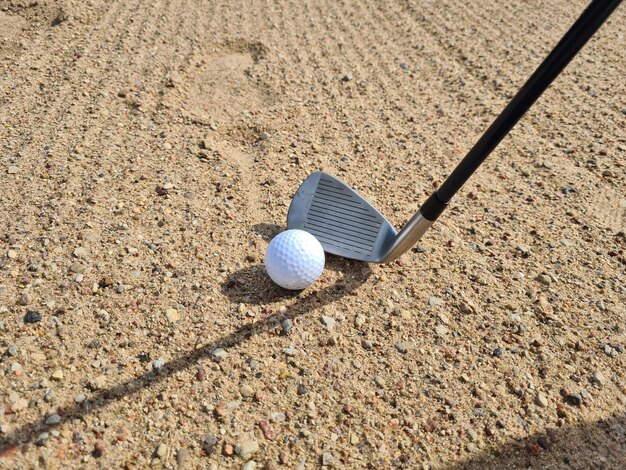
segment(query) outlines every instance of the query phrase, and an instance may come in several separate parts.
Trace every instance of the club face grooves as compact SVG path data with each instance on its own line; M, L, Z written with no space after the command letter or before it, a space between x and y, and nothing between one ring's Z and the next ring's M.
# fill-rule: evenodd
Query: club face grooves
M318 239L326 252L362 261L377 262L382 259L384 252L397 233L390 224L380 213L355 191L337 179L324 173L318 172L309 176L298 189L290 206L288 216L288 228L306 230Z

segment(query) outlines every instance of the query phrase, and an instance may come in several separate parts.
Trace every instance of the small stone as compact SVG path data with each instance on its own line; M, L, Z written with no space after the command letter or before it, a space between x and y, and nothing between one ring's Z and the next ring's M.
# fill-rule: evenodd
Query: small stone
M259 134L259 140L265 141L266 140L270 139L271 135L267 132L264 131Z
M494 357L501 357L503 353L503 352L502 348L497 348L493 350L492 355Z
M582 395L577 393L573 393L575 394L571 394L567 395L566 399L569 404L573 406L581 406L583 399Z
M153 368L157 370L159 370L164 367L165 363L165 362L164 358L160 357L153 362Z
M14 400L10 407L11 411L14 412L14 413L27 408L28 406L28 402L26 399L22 398L16 398L18 399Z
M542 392L538 392L537 397L536 395L535 403L539 406L543 408L546 408L549 404L547 396Z
M324 451L326 452L323 452L321 460L322 466L329 466L333 464L334 458L332 454L328 451Z
M234 449L232 445L230 444L225 444L223 447L222 452L224 456L232 456L234 453Z
M259 443L252 439L247 439L239 443L235 448L236 454L244 460L249 460L259 449Z
M209 455L211 455L215 452L215 448L217 444L218 441L216 437L210 434L205 434L202 438L202 447L205 452Z
M373 348L373 344L371 341L364 338L361 341L361 345L364 349L369 350Z
M385 388L386 384L385 380L381 377L380 376L376 376L374 379L375 384L379 387L381 388Z
M221 348L218 348L213 351L212 356L215 361L220 361L225 358L227 354L225 350Z
M242 470L255 470L256 468L256 462L253 460L251 460L247 462L242 466Z
M94 458L99 458L103 456L104 452L104 445L102 441L99 440L95 442L94 447L92 454Z
M243 384L240 388L239 390L241 395L246 398L250 397L254 394L254 390L251 386L247 384Z
M166 444L164 443L160 443L157 448L155 452L155 456L161 460L162 460L166 457L168 452L168 448Z
M16 259L18 256L18 252L15 250L9 249L7 253L7 257L10 259Z
M62 380L64 377L63 371L61 369L57 369L51 374L51 378L58 381Z
M7 173L10 174L17 174L19 170L20 169L16 166L9 166L7 169Z
M166 319L167 317L168 322L172 323L176 323L180 320L180 316L177 310L173 308L168 308L165 313Z
M23 292L18 301L19 305L24 306L26 306L32 303L33 299L32 297L29 293L25 292Z
M551 284L552 283L552 279L549 275L543 274L539 274L535 279L542 284L547 286Z
M445 336L449 331L449 329L443 325L439 325L435 327L435 333L439 336Z
M344 82L348 82L353 80L353 75L349 72L343 76L341 80Z
M265 438L270 441L275 439L275 434L268 420L262 420L259 422L259 426L261 429Z
M78 404L82 403L85 401L86 397L86 395L82 393L78 393L74 398L74 402Z
M443 304L444 302L443 300L437 297L433 296L429 298L428 303L430 307L436 307Z
M606 381L606 379L604 375L601 371L595 371L592 376L592 382L593 382L601 386L605 385Z
M297 395L301 396L306 394L308 390L305 384L299 384L297 387Z
M15 345L10 345L7 349L6 353L10 356L15 356L17 352L17 346Z
M359 328L363 326L364 325L366 321L366 317L364 315L360 314L356 316L355 321L355 326L359 327Z
M188 450L184 448L180 448L182 449L178 449L176 456L177 465L182 467L183 466L184 466L187 461L190 454L189 450Z
M407 352L407 349L405 343L397 343L395 346L396 350L401 353L403 354Z
M75 249L73 253L77 258L86 258L89 256L89 252L86 248L82 247L79 247Z
M284 318L281 322L281 331L283 335L288 335L293 326L293 321L289 318Z
M75 262L70 265L70 271L77 274L84 274L87 270L87 266L84 265L78 262Z
M323 324L328 331L331 332L334 330L335 324L335 319L331 317L323 315L320 319Z
M409 65L406 63L400 63L400 68L403 70L408 71L409 69Z
M53 414L46 419L45 423L49 425L55 425L60 423L61 421L61 417L57 414Z

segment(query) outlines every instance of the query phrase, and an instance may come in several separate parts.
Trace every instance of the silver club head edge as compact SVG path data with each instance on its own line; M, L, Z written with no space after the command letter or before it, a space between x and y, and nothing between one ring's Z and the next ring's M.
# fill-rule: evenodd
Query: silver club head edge
M318 239L327 253L362 261L380 263L392 261L412 247L427 230L433 222L423 217L419 211L398 234L394 228L368 201L347 185L333 176L320 172L315 172L308 177L297 190L289 208L287 220L288 229L300 229L309 232Z

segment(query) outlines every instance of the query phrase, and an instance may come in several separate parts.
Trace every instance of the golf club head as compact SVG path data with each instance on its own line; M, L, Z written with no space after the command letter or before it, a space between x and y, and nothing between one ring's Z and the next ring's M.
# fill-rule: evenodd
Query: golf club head
M397 236L396 230L379 212L354 190L333 176L320 172L315 172L308 177L297 190L289 208L287 220L288 229L299 229L307 231L317 238L326 252L344 257L367 262L383 262Z

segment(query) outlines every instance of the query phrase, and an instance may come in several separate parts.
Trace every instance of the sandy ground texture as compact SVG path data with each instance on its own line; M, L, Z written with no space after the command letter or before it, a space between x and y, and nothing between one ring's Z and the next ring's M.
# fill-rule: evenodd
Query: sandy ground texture
M288 202L301 181L315 169L332 173L357 189L398 227L406 221L458 161L580 13L584 1L340 1L74 0L0 0L0 468L257 468L624 468L626 464L626 161L626 8L620 8L461 192L417 248L390 265L367 265L330 256L320 282L298 294L274 286L263 271L263 256L270 238L285 228Z

